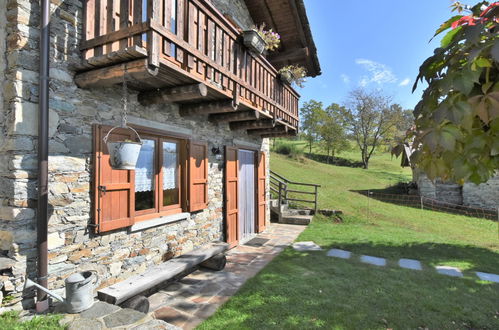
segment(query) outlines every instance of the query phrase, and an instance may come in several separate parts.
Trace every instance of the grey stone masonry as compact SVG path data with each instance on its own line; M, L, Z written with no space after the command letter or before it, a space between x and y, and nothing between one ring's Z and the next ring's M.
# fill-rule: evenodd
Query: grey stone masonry
M73 64L81 61L80 43L82 36L83 0L51 0L49 134L49 204L50 215L48 232L49 264L49 288L62 295L64 279L75 271L96 270L101 280L100 287L106 287L130 276L144 272L147 268L216 240L224 240L223 219L223 159L219 160L209 151L208 168L208 208L190 215L185 219L130 233L126 228L96 236L89 224L93 222L91 185L93 172L92 155L93 138L92 124L115 125L120 124L122 87L99 89L79 89L74 82ZM2 83L0 98L0 255L15 260L8 275L1 275L0 281L9 287L10 308L21 308L21 296L25 276L36 278L36 232L37 134L40 6L37 0L1 0L0 5L0 76ZM177 105L169 103L146 107L137 103L137 92L130 91L129 119L131 123L167 131L180 132L194 139L208 142L208 149L242 144L266 152L268 161L268 140L248 136L245 131L230 131L228 124L213 124L201 116L186 119L180 116ZM252 24L243 0L214 3L247 24ZM33 295L27 295L22 307L27 308L33 305Z
M212 3L222 14L230 16L234 22L238 24L243 30L247 30L252 28L254 24L252 19L249 13L244 0L210 0Z

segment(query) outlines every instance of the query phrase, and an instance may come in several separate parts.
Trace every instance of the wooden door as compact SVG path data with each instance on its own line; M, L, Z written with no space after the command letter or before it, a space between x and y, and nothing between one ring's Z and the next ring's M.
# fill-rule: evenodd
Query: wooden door
M113 230L119 228L131 226L133 224L134 212L132 208L134 201L133 185L134 181L134 171L124 170L115 170L111 168L109 160L109 153L106 145L102 139L110 128L106 128L99 126L95 126L94 129L94 158L95 170L94 193L95 217L96 231L101 232ZM115 129L109 137L109 141L116 141L134 138L127 130Z
M267 174L266 165L266 158L264 152L259 152L257 155L257 191L256 193L257 197L257 231L258 233L262 232L265 228L266 224L266 213L267 209L266 192L266 172Z
M232 247L238 244L238 239L238 172L239 174L238 165L238 152L237 148L230 147L226 147L225 152L225 203L226 221L225 225L226 231L226 240L230 245Z

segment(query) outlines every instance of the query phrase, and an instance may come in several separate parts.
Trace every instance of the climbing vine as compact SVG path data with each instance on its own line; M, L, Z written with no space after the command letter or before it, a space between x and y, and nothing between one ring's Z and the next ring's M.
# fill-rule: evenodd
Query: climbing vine
M412 161L425 170L430 178L441 178L462 183L468 181L478 183L487 181L499 168L499 2L482 1L471 8L458 2L453 5L458 14L447 21L437 30L435 36L445 32L440 48L435 49L434 54L421 65L419 74L413 90L425 80L428 84L421 100L415 108L416 128L408 134L417 150L412 157Z

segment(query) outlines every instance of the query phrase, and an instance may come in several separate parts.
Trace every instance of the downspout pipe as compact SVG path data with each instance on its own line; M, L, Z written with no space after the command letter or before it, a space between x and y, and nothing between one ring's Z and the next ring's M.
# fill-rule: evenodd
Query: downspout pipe
M37 207L37 279L39 284L43 287L47 288L48 284L48 247L47 242L48 232L48 147L49 137L48 133L49 129L49 74L50 12L50 0L40 0L41 8L40 42L39 53L40 64L39 71L39 102L38 125L38 174ZM42 290L38 290L36 308L37 312L42 312L48 309L48 300L46 292Z

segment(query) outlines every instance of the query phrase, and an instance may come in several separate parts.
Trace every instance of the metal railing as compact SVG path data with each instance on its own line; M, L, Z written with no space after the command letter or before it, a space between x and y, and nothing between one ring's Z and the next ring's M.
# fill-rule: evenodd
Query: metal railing
M313 209L316 213L318 209L318 189L321 185L309 183L298 182L292 181L278 174L273 171L270 171L270 188L271 192L274 192L277 196L279 208L284 203L290 201L292 202L307 203L313 204ZM314 200L295 198L289 197L288 194L293 194L314 195ZM314 191L298 190L299 188L290 189L289 185L290 186L312 187Z

